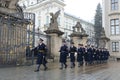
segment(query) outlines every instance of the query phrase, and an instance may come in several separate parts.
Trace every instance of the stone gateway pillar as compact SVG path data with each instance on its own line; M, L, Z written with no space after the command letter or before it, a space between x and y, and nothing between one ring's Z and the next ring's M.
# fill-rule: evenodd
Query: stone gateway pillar
M100 41L99 42L100 45L98 46L101 48L108 48L107 44L110 40L110 39L106 37L105 33L104 28L102 28Z
M87 34L83 34L82 36L82 40L81 40L80 44L83 44L83 46L87 45L86 41L87 43L87 39L88 35Z
M73 43L74 41L74 44L77 48L78 44L80 44L82 37L81 39L81 34L74 33L73 32L70 36L72 40Z
M57 56L59 56L59 50L62 43L62 36L61 38L62 33L61 31L61 34L58 34L58 31L52 32L51 33L48 29L47 31L44 31L50 36L50 40L51 48L50 46L51 51L50 49L52 55Z
M88 35L86 34L84 29L83 29L81 24L79 23L81 22L77 22L77 23L73 28L73 32L70 36L76 47L79 45L77 44L81 44L86 45L86 43Z
M51 48L50 52L51 50L51 55L58 56L59 56L59 50L62 43L62 37L61 36L65 33L61 31L60 31L58 27L57 19L59 14L60 14L60 11L57 11L55 14L51 13L49 14L52 16L51 21L49 25L49 28L45 31L44 32L48 35L50 36L50 41L51 47L50 50Z

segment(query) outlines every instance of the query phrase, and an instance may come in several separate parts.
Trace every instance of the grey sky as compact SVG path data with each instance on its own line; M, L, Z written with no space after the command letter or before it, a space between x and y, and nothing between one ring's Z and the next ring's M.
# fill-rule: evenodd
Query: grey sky
M66 12L77 17L79 17L84 20L91 22L93 22L95 13L97 13L95 11L98 3L101 3L102 5L102 0L64 0L66 5L65 8L65 12Z

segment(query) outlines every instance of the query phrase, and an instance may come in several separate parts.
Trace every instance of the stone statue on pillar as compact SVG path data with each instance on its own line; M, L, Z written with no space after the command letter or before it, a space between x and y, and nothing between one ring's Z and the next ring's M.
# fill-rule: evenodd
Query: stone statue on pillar
M18 4L18 1L20 0L0 0L0 11L4 13L11 14L13 14L13 16L21 18L24 18L23 14L23 10L22 9ZM17 15L14 14L18 13L17 14Z
M51 19L50 20L50 24L48 29L50 30L53 29L59 30L58 25L57 19L60 14L60 10L58 11L54 14L55 13L50 13Z
M19 0L0 0L0 5L1 3L0 7L8 8L11 9L15 9L17 4Z
M82 44L86 44L86 41L88 36L80 23L81 22L77 22L75 26L73 28L73 32L70 36L73 41L74 42L76 46L80 43Z
M51 50L50 55L59 56L59 52L58 51L62 43L62 35L65 33L61 31L60 32L58 25L57 19L60 14L60 10L58 11L54 14L55 13L50 13L51 19L50 18L50 23L48 29L45 31L44 32L48 35L50 36L50 41L51 47L50 52Z
M77 22L75 26L73 26L73 33L69 36L73 36L71 35L75 36L75 35L80 37L81 36L82 37L85 33L86 35L86 33L81 24L79 23L81 22Z
M76 22L78 23L73 27L73 32L83 32L80 30L83 30L82 25L81 26L80 22Z
M55 13L56 14L50 13L50 14L52 17L50 23L52 24L57 23L57 19L60 13L60 10Z
M50 23L48 29L44 32L48 34L49 33L57 33L59 35L65 34L59 30L57 19L60 14L60 10L58 11L54 14L55 13L50 13L51 19L50 18Z

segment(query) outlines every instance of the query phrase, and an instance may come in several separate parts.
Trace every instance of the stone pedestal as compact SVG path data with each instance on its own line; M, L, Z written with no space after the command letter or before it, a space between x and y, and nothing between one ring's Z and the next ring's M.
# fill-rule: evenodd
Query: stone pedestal
M62 43L61 44L62 40L61 38L61 41L57 34L53 33L54 34L49 34L49 36L51 36L50 42L51 40L50 44L51 42L51 47L50 50L51 48L51 53L55 56L59 56L60 43L61 45Z
M107 44L110 40L110 39L106 37L105 33L104 28L102 28L101 37L99 41L99 47L104 48L108 48Z
M78 44L83 44L83 46L88 45L86 43L88 35L86 34L76 33L78 34L73 33L75 34L71 34L70 36L73 41L75 46L76 46L77 48Z
M110 38L105 37L101 37L99 43L99 47L104 48L108 48L107 43L108 45L109 39Z
M79 23L81 22L77 22L77 23L73 28L73 32L70 36L72 39L76 47L79 45L77 44L81 44L86 45L87 38L88 36L85 31L82 27L83 26Z
M58 25L57 19L60 13L60 10L55 13L56 14L50 13L50 14L52 18L50 19L50 23L48 29L45 31L43 31L51 37L50 39L51 43L50 41L51 47L50 49L52 50L50 50L51 52L50 51L51 55L55 56L59 56L59 50L62 43L62 38L61 37L64 33L63 32L59 30Z
M81 40L81 38L77 36L73 36L72 38L71 36L72 41L73 41L75 46L76 46L77 48L78 44L80 44Z
M86 41L87 43L87 36L83 36L81 40L80 44L83 44L83 46L87 45Z
M77 48L78 44L80 44L81 40L81 33L72 33L70 36L72 40L73 41L75 46L76 46Z
M51 55L53 55L57 57L59 56L59 51L60 47L62 44L62 37L61 37L63 33L64 32L62 32L58 30L47 30L44 32L50 36L50 42L51 46L50 50L51 48L50 52L51 50Z

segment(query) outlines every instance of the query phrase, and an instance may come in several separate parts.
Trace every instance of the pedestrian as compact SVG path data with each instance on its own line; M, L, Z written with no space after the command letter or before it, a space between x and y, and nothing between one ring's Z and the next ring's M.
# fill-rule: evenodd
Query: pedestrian
M77 48L74 46L74 42L71 42L70 50L69 51L70 55L70 59L71 65L70 64L71 68L73 68L75 67L75 52L77 52Z
M60 52L60 57L59 61L61 64L60 69L63 69L63 67L67 68L67 63L66 65L68 53L68 49L67 45L65 41L63 41L62 43L62 47L61 45L59 52Z
M84 55L83 50L83 45L82 44L78 44L77 55L77 57L78 67L83 66L83 53Z
M110 55L108 49L106 49L106 63L107 61L108 60Z
M100 63L101 65L102 61L102 57L103 55L102 54L103 52L101 47L99 50L99 51Z
M90 64L92 64L93 56L92 49L90 45L88 45L87 54L88 52L88 58L87 56L88 60L88 64L92 65Z
M96 64L101 63L99 61L100 59L99 54L100 56L99 48L96 48L94 56Z
M92 49L91 58L91 63L94 64L95 62L95 48L92 44L91 49Z
M44 70L47 70L46 62L47 63L46 57L47 49L47 48L45 44L42 42L45 41L41 38L40 37L38 46L33 49L34 50L38 49L36 50L38 50L37 53L38 51L37 56L37 60L36 62L37 66L37 70L36 68L35 72L38 72L41 65L42 63L44 67Z
M88 65L88 49L86 45L83 49L84 55L85 65Z

